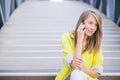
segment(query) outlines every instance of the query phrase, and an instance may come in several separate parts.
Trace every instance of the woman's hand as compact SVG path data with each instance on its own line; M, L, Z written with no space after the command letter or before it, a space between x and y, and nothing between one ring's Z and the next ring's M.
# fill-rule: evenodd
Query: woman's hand
M72 61L71 60L71 64L70 64L73 69L75 69L82 70L83 66L83 62L82 58L78 57L74 57Z
M85 24L83 23L81 23L77 30L77 37L78 37L77 41L82 42L84 37L85 28Z

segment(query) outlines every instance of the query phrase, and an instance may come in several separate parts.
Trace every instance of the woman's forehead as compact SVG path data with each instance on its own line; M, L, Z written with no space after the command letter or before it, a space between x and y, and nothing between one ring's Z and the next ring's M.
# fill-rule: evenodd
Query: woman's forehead
M88 20L93 21L97 23L97 21L95 17L95 15L94 17L91 13L90 16L89 14L85 20Z

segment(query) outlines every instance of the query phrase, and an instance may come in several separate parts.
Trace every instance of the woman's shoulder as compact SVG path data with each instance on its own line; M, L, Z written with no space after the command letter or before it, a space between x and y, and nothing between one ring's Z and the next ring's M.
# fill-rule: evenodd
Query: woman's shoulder
M69 37L69 32L67 32L65 33L62 34L62 39Z
M67 32L62 35L62 39L66 39L71 40L73 36L71 33L72 32Z
M65 34L64 32L62 36L69 36L70 32L66 32Z
M71 33L73 32L67 32L63 34L62 37L68 37L73 38L75 36Z
M74 40L72 35L71 32L66 32L68 33L64 33L62 36L62 41L67 43L71 43L69 44L74 45Z

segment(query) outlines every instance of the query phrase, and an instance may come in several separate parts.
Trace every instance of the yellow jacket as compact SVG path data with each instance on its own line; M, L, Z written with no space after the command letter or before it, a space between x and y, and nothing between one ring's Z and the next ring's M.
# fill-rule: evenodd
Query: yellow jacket
M63 57L63 65L61 70L56 77L55 80L67 80L65 79L69 76L73 69L66 64L66 58L74 54L75 52L75 47L74 42L71 38L69 34L70 33L65 33L62 37L62 43ZM84 66L87 68L91 69L92 68L97 69L98 72L101 73L100 71L102 71L102 66L103 62L102 51L101 50L97 53L92 53L94 52L90 53L87 51L82 54L82 57L84 62ZM92 78L91 76L87 75L88 76L88 80L97 80L97 78Z

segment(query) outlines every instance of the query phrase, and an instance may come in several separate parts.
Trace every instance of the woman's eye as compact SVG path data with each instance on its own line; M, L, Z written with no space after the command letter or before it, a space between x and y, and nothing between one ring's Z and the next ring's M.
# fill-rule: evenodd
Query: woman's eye
M92 24L92 22L89 22L89 24Z

